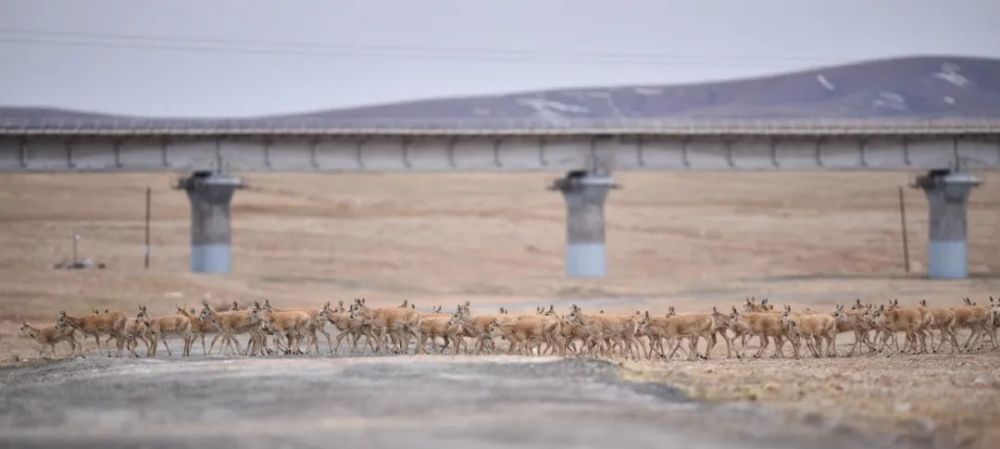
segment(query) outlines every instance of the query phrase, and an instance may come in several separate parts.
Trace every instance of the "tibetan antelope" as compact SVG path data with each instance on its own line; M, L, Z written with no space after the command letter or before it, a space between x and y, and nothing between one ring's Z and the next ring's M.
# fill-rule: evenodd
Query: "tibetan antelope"
M194 340L191 321L186 315L170 315L151 318L148 313L146 306L140 305L138 314L135 320L137 327L137 332L144 334L152 342L146 356L155 358L160 341L162 341L164 346L167 350L168 356L172 354L167 341L167 336L176 335L182 337L184 344L182 352L182 356L190 356L190 350Z
M75 330L71 327L57 327L55 324L39 327L32 326L27 320L23 322L18 334L21 337L31 338L40 344L39 357L42 357L46 348L51 349L52 357L57 357L55 346L58 342L66 341L70 346L71 351L70 355L76 355L78 346L75 336Z
M60 311L57 319L56 326L61 328L70 327L74 329L83 335L84 339L89 335L93 335L97 343L98 351L101 352L101 346L100 335L104 334L114 337L117 343L117 356L121 357L124 346L124 334L127 318L126 314L122 312L112 312L95 315L93 314L76 317L67 315L65 311Z

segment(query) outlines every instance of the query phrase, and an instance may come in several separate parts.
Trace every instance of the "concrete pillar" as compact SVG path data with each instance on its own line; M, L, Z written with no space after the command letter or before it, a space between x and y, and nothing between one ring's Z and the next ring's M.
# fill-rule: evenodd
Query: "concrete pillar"
M562 191L567 207L566 275L574 277L602 277L607 274L605 240L604 214L603 207L609 189L617 187L611 177L592 174L585 171L574 171L553 182L551 189Z
M229 273L232 269L231 232L230 219L230 203L236 189L242 186L241 179L222 174L206 171L200 171L180 180L178 188L185 190L191 205L191 271L203 273Z
M924 190L929 202L929 216L928 276L935 279L959 279L968 277L967 246L967 218L966 205L971 189L981 183L972 175L961 171L942 170L932 170L928 174L917 178L913 186Z

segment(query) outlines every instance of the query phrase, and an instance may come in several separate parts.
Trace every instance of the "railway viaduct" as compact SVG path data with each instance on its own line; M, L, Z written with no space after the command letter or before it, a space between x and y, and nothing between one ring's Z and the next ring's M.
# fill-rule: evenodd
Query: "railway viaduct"
M919 173L912 186L924 190L930 204L928 275L933 278L967 278L966 205L971 190L980 183L971 172L1000 168L1000 121L963 119L905 120L608 120L524 121L506 120L420 121L261 119L207 120L133 119L50 120L36 119L6 119L0 126L0 172L123 172L170 171L186 174L176 186L186 192L191 204L191 269L196 272L225 273L231 271L230 202L242 182L232 174L268 171L310 172L503 171L549 171L561 174L550 186L564 197L567 208L566 274L579 277L603 277L607 272L603 206L610 191L617 187L612 174L626 170L669 171L788 170L901 170Z

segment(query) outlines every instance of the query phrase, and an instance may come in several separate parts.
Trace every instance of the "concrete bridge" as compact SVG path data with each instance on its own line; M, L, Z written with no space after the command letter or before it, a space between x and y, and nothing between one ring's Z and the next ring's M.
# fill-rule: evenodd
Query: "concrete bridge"
M0 172L119 172L168 171L192 173L176 186L186 192L192 204L192 271L228 273L231 269L229 203L242 182L230 173L281 171L358 172L435 171L552 171L566 174L550 186L564 196L567 206L567 275L597 277L607 274L603 206L609 191L617 186L611 175L618 170L684 171L767 170L901 170L926 173L916 179L914 186L924 189L930 202L929 276L936 278L967 277L966 199L978 182L968 171L1000 168L1000 120L943 119L927 120L570 120L550 122L505 120L413 121L254 119L239 120L103 119L8 119L0 123Z

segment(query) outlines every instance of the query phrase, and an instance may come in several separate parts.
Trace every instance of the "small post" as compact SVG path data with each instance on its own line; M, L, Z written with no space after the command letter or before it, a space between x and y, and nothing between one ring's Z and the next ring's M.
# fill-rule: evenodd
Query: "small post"
M901 185L898 189L899 202L901 226L903 249L904 263L906 273L910 273L911 269L908 245L908 241L907 228L903 188Z
M149 268L150 262L151 247L150 246L150 232L151 210L151 188L147 186L146 193L145 224L145 238L144 261L145 270Z
M73 237L73 246L72 244L73 252L73 267L76 268L78 263L78 256L77 247L80 237L78 233L74 232Z

